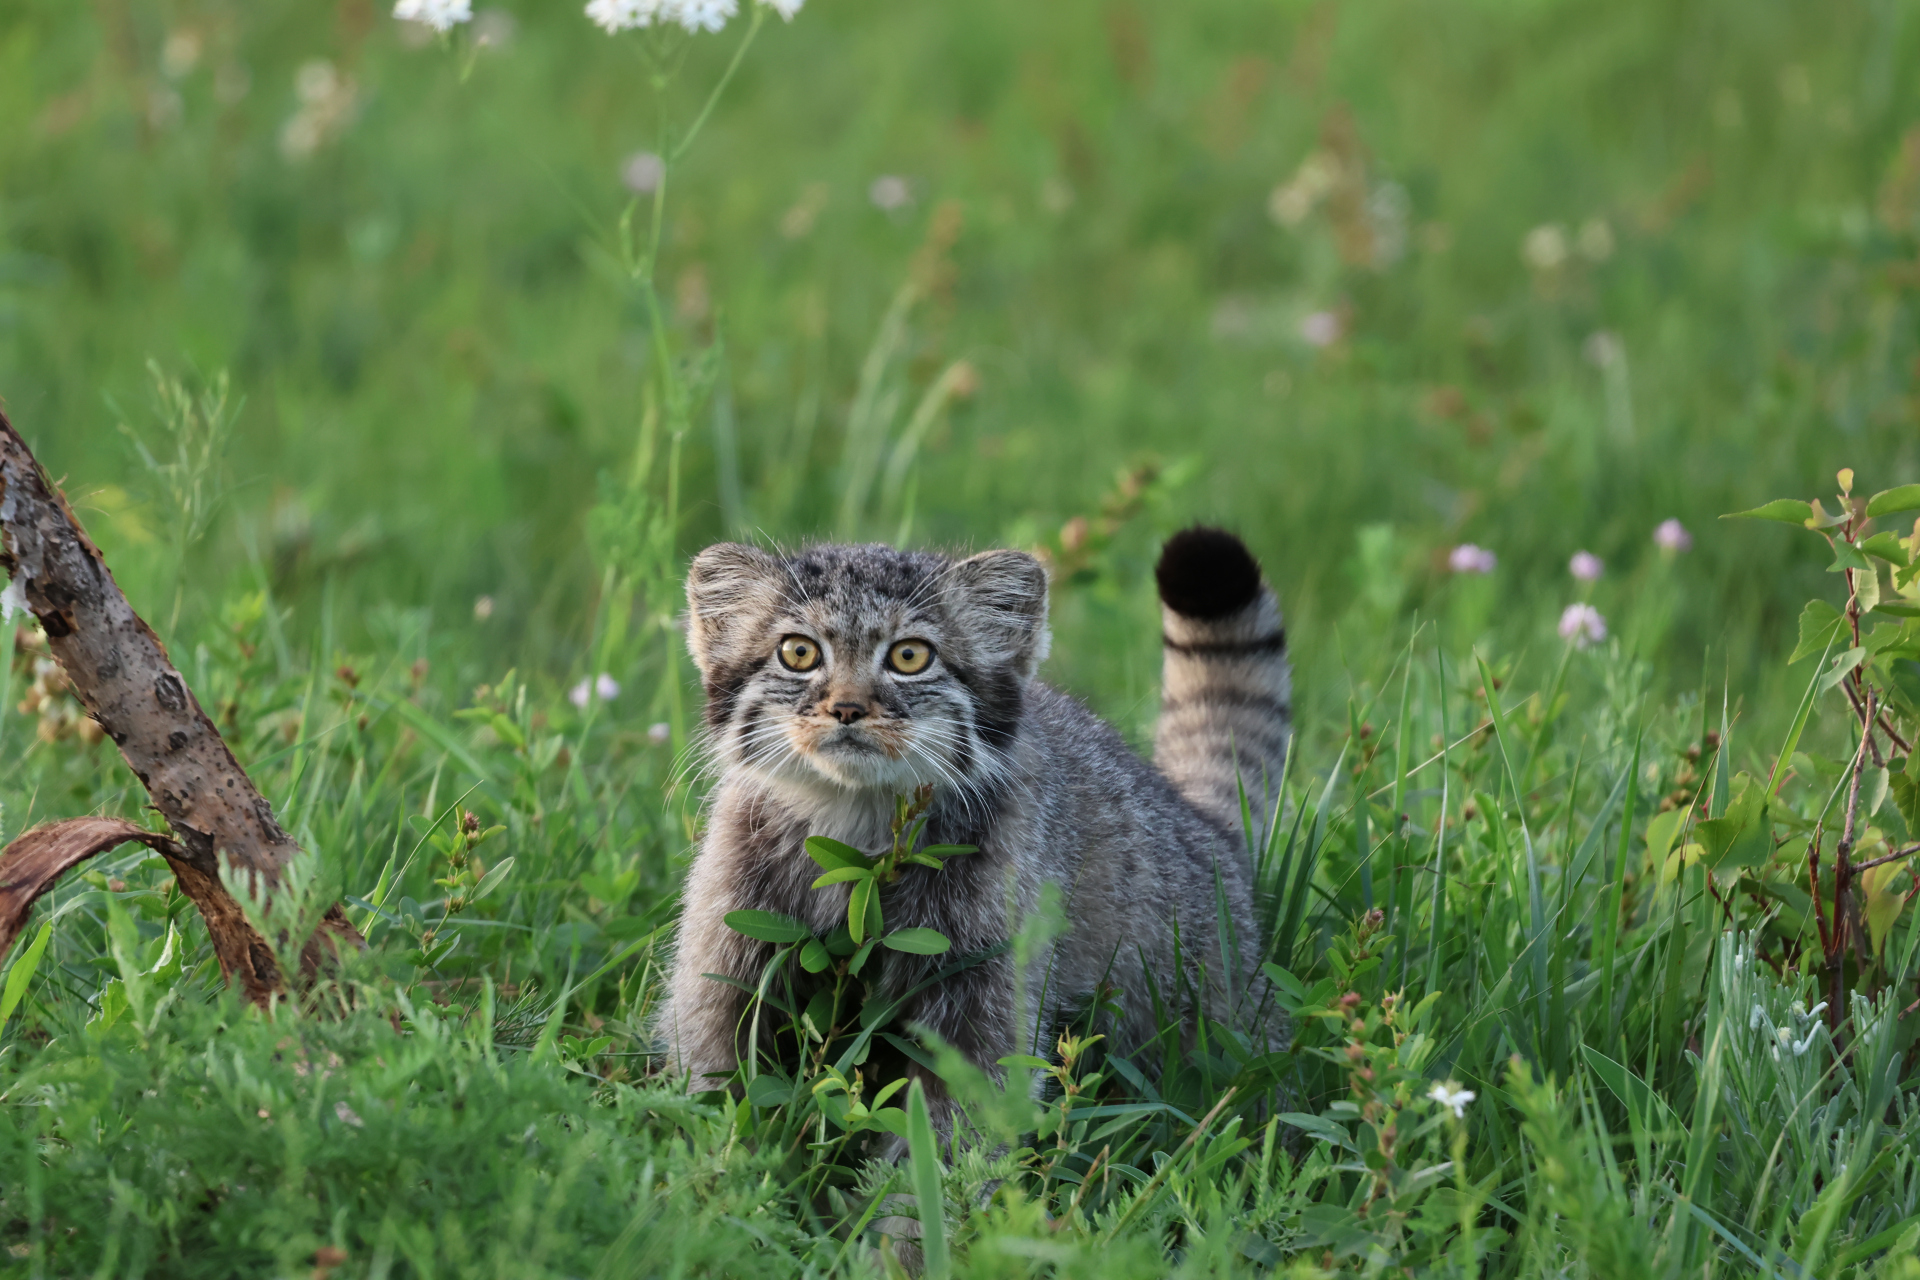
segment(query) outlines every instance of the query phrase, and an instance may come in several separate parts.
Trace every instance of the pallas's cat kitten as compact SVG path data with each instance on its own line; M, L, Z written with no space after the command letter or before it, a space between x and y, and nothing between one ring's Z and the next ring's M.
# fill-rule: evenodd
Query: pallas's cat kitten
M877 546L815 546L785 558L739 543L710 546L694 560L688 582L690 649L705 681L707 726L720 773L705 834L686 887L674 975L658 1026L671 1070L690 1075L694 1090L719 1087L746 1051L746 994L709 974L756 986L774 948L728 929L724 914L754 908L800 917L824 935L846 920L849 884L809 888L821 871L802 849L807 835L827 835L874 855L890 848L895 798L933 784L927 842L978 846L936 870L912 865L881 897L887 928L935 928L954 944L945 957L879 951L881 994L906 992L949 963L1007 940L1049 885L1058 886L1067 926L1027 974L1025 1024L1010 950L920 992L902 1011L993 1074L1004 1055L1048 1050L1040 1035L1084 1006L1102 982L1121 989L1124 1014L1111 1039L1122 1052L1154 1034L1154 1007L1198 991L1210 1017L1259 1031L1270 1044L1285 1034L1257 965L1261 951L1241 808L1242 784L1256 816L1270 805L1290 736L1289 683L1280 610L1247 548L1230 533L1195 527L1168 540L1156 570L1163 607L1163 703L1151 765L1084 707L1034 678L1049 645L1046 571L1032 555L997 550L962 559Z

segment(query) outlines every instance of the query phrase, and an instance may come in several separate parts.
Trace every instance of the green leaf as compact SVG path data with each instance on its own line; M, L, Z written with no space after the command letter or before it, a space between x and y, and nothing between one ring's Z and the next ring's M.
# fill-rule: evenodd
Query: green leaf
M757 940L780 944L802 943L812 938L812 931L808 925L798 919L784 914L760 910L737 910L725 914L722 921L736 932Z
M832 965L832 955L821 940L816 938L808 940L802 948L799 958L801 965L807 972L816 973L823 972Z
M1888 797L1891 776L1886 768L1869 766L1861 773L1861 810L1869 816L1875 815Z
M889 1107L871 1110L867 1118L869 1124L900 1138L906 1138L908 1130L908 1117L900 1108Z
M1896 806L1906 823L1910 837L1920 832L1920 778L1912 773L1889 774L1890 792Z
M868 932L869 901L874 898L876 886L873 878L866 878L855 886L849 899L848 912L848 927L854 942L863 942Z
M1789 659L1789 665L1794 664L1810 656L1818 656L1837 640L1846 625L1845 617L1840 610L1823 600L1812 600L1804 607L1799 620L1799 642Z
M913 954L934 955L943 953L950 949L951 943L944 935L930 928L915 927L897 930L884 936L880 940L883 945L892 950Z
M1877 517L1909 509L1920 508L1920 484L1906 484L1876 494L1868 501L1867 514L1871 517Z
M818 889L839 883L850 881L870 879L874 873L869 867L840 867L822 874L812 882L811 888Z
M1864 571L1856 571L1853 578L1853 586L1858 612L1864 614L1876 608L1881 598L1881 586L1877 568L1870 563Z
M1920 604L1905 600L1891 601L1882 599L1875 607L1874 611L1880 614L1904 618L1920 618Z
M611 1047L613 1040L611 1036L601 1036L586 1040L569 1035L561 1037L559 1046L562 1059L589 1060L598 1056Z
M1860 550L1889 562L1900 567L1905 567L1910 563L1902 539L1892 532L1880 532L1858 544Z
M1646 851L1648 859L1657 866L1664 861L1687 815L1687 809L1677 808L1657 815L1649 820L1646 831Z
M1896 862L1869 869L1861 876L1865 895L1865 914L1874 953L1881 954L1887 936L1906 905L1907 863Z
M490 717L489 724L496 736L504 743L516 749L524 747L527 740L517 724L505 715L496 713Z
M1801 525L1813 515L1812 504L1801 500L1779 499L1750 510L1728 514L1720 517L1724 519L1738 518L1766 520L1797 525Z
M1855 546L1842 540L1835 540L1834 545L1835 556L1827 571L1831 573L1837 573L1849 569L1870 573L1874 570L1870 560Z
M1913 650L1920 645L1920 625L1909 621L1901 624L1881 624L1864 638L1864 647L1873 655Z
M1866 656L1865 648L1856 647L1847 650L1835 657L1827 670L1822 673L1817 684L1818 690L1823 693L1830 690L1840 683Z
M1582 1053L1590 1069L1628 1109L1632 1129L1681 1129L1681 1123L1664 1098L1637 1075L1621 1064L1587 1046L1582 1046Z
M1771 850L1770 840L1766 838L1765 823L1757 821L1764 815L1764 790L1749 774L1742 772L1733 781L1734 798L1721 817L1698 823L1694 830L1703 850L1703 859L1709 867L1717 869L1724 861L1737 866L1762 863Z
M792 1099L793 1087L791 1083L775 1075L763 1074L755 1077L746 1089L746 1100L753 1106L767 1108L784 1105Z
M4 1026L24 996L48 945L53 927L52 918L43 923L31 943L15 961L6 980L4 991L0 991L0 1029Z
M484 898L497 888L513 870L516 860L512 857L507 857L492 867L472 891L469 901L476 902Z
M1047 1060L1037 1056L1025 1054L1012 1054L997 1059L997 1065L1009 1068L1020 1067L1037 1070L1048 1070L1051 1065Z
M909 1147L912 1182L921 1225L921 1247L923 1258L923 1274L927 1280L947 1280L951 1273L951 1263L946 1236L942 1189L942 1170L937 1142L922 1081L916 1077L911 1084L908 1097L906 1138Z
M977 846L967 845L942 845L929 845L919 852L942 858L965 855L978 852Z
M879 938L869 938L853 953L849 963L848 970L851 975L858 976L864 965L879 942Z
M842 868L859 867L870 867L874 862L858 850L842 842L821 836L807 837L804 843L805 851L823 870L830 871Z

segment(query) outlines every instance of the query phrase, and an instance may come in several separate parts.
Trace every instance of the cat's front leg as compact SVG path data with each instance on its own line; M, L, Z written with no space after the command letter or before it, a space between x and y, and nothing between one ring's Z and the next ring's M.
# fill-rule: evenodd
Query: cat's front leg
M959 1052L997 1084L1005 1079L1006 1070L1000 1059L1026 1050L1019 1044L1017 998L1012 955L1001 954L949 977L916 997L906 1019ZM916 1067L909 1073L923 1081L933 1125L944 1142L953 1136L956 1123L955 1104L944 1080Z
M665 1071L687 1077L689 1090L699 1092L719 1088L738 1069L747 995L739 988L705 975L720 975L751 986L757 981L768 957L768 947L726 927L723 917L734 905L698 864L687 886L669 992L656 1021L656 1037L666 1043Z

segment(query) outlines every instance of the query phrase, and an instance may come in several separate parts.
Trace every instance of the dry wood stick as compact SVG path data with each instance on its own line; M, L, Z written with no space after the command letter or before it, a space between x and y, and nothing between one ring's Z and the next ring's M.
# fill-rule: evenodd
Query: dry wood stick
M97 824L119 820L85 819L24 834L0 856L0 955L24 920L26 907L77 861L132 838L144 841L169 858L181 889L195 901L208 925L223 973L257 1004L267 1005L286 985L271 951L220 879L219 862L259 877L269 891L300 849L279 823L183 680L156 635L133 609L64 499L4 415L0 412L0 563L40 624L78 699L111 738L178 838L178 844L127 823L112 829ZM338 942L365 944L336 903L301 949L301 977L309 982ZM17 908L19 920L7 931L3 918Z

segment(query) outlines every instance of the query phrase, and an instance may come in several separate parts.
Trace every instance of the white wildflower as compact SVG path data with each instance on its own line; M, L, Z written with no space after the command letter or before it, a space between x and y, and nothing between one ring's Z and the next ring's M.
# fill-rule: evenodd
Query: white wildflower
M25 574L11 578L4 590L0 592L0 620L9 621L18 613L30 613L30 609L24 593Z
M595 679L595 693L602 701L612 701L620 695L620 685L608 674L603 672Z
M876 208L889 213L909 205L913 199L911 187L906 178L896 175L881 175L872 182L868 192L870 201Z
M629 190L637 194L650 195L657 191L665 176L665 165L663 159L656 153L649 151L639 151L630 156L622 167L622 180Z
M1497 557L1492 551L1467 542L1453 548L1448 557L1449 568L1455 573L1491 574L1497 565Z
M163 46L161 58L162 73L169 79L179 80L191 72L199 61L203 48L201 36L194 30L177 30L169 34Z
M1564 264L1570 254L1565 229L1557 223L1539 225L1526 234L1520 255L1529 267L1540 272L1552 272Z
M1793 1043L1793 1035L1791 1029L1786 1027L1777 1028L1776 1037L1782 1046L1791 1046Z
M1574 554L1569 563L1569 572L1578 580L1585 582L1597 581L1604 571L1604 563L1599 557L1582 549Z
M633 29L648 27L660 20L669 19L676 15L668 12L670 0L590 0L584 10L587 18L611 34ZM677 2L670 6L677 10Z
M1337 312L1324 310L1311 313L1302 318L1299 328L1300 335L1309 345L1319 348L1326 348L1339 341L1342 336L1344 327L1340 316Z
M1583 649L1606 638L1608 630L1604 617L1591 604L1577 603L1568 606L1563 612L1558 627L1559 634L1564 639Z
M676 16L681 25L690 31L719 32L738 11L738 0L678 0Z
M1582 347L1584 357L1597 368L1606 369L1617 363L1624 354L1624 343L1618 334L1605 330L1597 330L1588 336Z
M790 22L803 5L804 0L765 0L769 7L773 9L783 20Z
M1336 157L1317 151L1308 155L1288 181L1274 188L1269 197L1268 211L1273 220L1290 228L1300 225L1339 182L1342 175L1342 162Z
M671 726L665 722L659 722L649 726L647 733L648 741L654 745L664 745L671 740Z
M438 32L449 32L453 27L470 21L472 17L471 0L397 0L393 12L395 19L423 24Z
M336 1116L344 1123L355 1128L364 1127L364 1120L344 1101L337 1101L334 1108Z
M1431 1099L1452 1110L1457 1118L1463 1118L1467 1104L1474 1100L1476 1095L1473 1091L1460 1088L1452 1081L1434 1084L1427 1096Z

